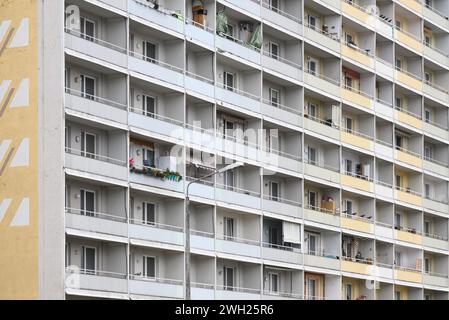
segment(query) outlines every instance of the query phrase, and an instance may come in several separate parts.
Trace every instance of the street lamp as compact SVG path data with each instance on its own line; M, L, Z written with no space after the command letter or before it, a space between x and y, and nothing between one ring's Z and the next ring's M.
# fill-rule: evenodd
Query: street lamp
M190 301L191 297L191 292L190 269L190 214L189 207L190 203L189 194L189 189L191 185L209 177L214 176L239 167L245 165L241 162L236 162L217 170L216 168L212 173L202 176L204 177L197 178L189 182L186 189L186 204L185 227L185 280L186 284L185 299Z

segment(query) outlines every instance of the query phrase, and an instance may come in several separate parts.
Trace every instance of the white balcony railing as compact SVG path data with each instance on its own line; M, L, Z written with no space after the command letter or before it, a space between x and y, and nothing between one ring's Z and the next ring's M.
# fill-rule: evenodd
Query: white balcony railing
M125 54L127 53L127 49L118 45L114 44L98 38L80 32L69 28L65 28L66 33L80 38L102 46L107 48L112 49L118 52Z
M113 164L121 166L127 166L127 162L122 160L112 158L107 156L96 154L91 153L84 151L65 147L65 152L68 154L80 156L90 159L96 160Z
M97 212L95 211L84 210L77 208L71 208L65 207L65 212L70 214L86 216L87 217L92 217L100 219L113 221L125 223L126 223L128 218L115 215Z
M262 2L262 6L276 13L285 17L298 23L299 24L301 24L301 19L298 17L292 15L279 9L278 7L275 7L271 5L270 1L266 0L263 0Z
M96 102L110 106L114 107L119 109L126 110L127 106L128 105L124 104L104 98L94 95L89 94L78 90L66 87L65 88L65 92L68 94L79 97Z

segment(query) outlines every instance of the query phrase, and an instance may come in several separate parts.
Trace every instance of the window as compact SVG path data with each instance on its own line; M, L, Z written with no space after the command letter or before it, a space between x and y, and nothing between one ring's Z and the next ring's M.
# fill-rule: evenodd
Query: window
M308 146L307 147L307 160L309 164L317 165L316 164L318 163L317 158L317 152L315 148Z
M279 201L279 197L280 191L279 184L278 182L270 181L269 184L269 189L270 199L273 201Z
M307 67L309 71L310 74L315 75L316 75L317 71L317 61L313 59L310 58L308 62L307 63Z
M431 235L431 223L430 221L426 221L425 219L424 224L424 235L428 236Z
M431 272L431 261L429 257L425 257L424 260L424 271L426 274L430 274Z
M398 97L397 96L395 100L396 102L396 108L398 109L402 109L402 99Z
M156 105L156 100L154 97L146 95L142 95L142 109L145 115L154 118L155 111Z
M269 90L269 99L272 106L278 107L280 103L280 94L278 90L271 88Z
M431 116L431 111L429 109L425 109L424 114L424 118L425 122L430 123L432 121Z
M95 38L95 22L92 21L83 17L82 16L80 20L81 24L81 38L88 40L93 42Z
M353 130L353 119L349 117L345 117L344 119L345 123L345 127L348 132L352 132Z
M229 24L227 24L227 38L233 38L234 36L234 26Z
M231 190L235 189L234 188L235 175L233 170L229 170L224 173L224 184L226 188L226 189Z
M307 240L307 244L308 254L313 255L318 255L320 252L320 238L318 234L314 233L308 233L306 234Z
M346 40L347 44L354 45L355 45L354 39L352 35L348 33L346 33Z
M271 293L275 293L279 292L279 275L276 273L269 273L269 290Z
M431 37L430 35L425 33L424 36L424 42L426 46L431 46Z
M395 300L401 300L401 292L399 291L395 291Z
M230 91L234 91L235 84L234 81L234 73L224 72L224 85L225 89L229 90Z
M397 20L395 22L396 26L398 29L402 29L402 25L401 21Z
M426 300L432 300L432 295L428 294L426 294L424 295L425 299Z
M145 148L142 149L143 159L143 164L145 167L154 168L155 166L155 153L153 149Z
M312 117L313 118L317 118L317 106L315 104L311 103L309 103L308 106L308 116Z
M97 248L93 247L82 246L81 255L82 253L81 262L81 267L82 271L86 274L95 274L96 268L96 249Z
M394 224L396 229L401 229L402 219L400 218L402 218L400 214L399 213L395 213L394 218Z
M316 192L312 191L309 191L308 194L308 205L313 209L315 209L317 206L317 196Z
M352 215L353 211L353 202L349 200L346 200L345 203L345 210L347 215Z
M399 135L396 135L395 137L396 147L398 148L402 148L403 146L403 137Z
M314 279L310 279L310 277L307 281L308 292L307 290L308 298L310 300L315 300L316 298L316 280Z
M270 2L269 2L271 10L277 12L280 10L280 5L279 0L270 0Z
M96 80L93 78L85 75L81 75L80 77L81 81L81 96L88 99L93 100L95 99L95 94L96 96L95 89L96 85L95 84Z
M396 187L398 188L402 188L402 177L400 175L396 175Z
M234 126L234 122L230 121L225 119L224 122L224 134L228 136L232 136L234 130L235 124Z
M81 155L85 157L91 158L95 158L96 150L96 135L94 134L89 133L85 132L81 132Z
M432 0L425 0L425 2L424 2L426 7L429 8L433 7L432 6Z
M353 300L353 289L352 284L346 284L345 287L345 299L348 300Z
M398 266L402 266L402 259L401 259L402 257L400 252L396 251L395 254L395 265Z
M228 267L224 266L223 275L224 273L224 284L225 290L227 290L232 291L234 287L234 268L232 267Z
M269 51L270 57L275 59L279 59L280 52L279 48L280 48L278 44L277 43L269 42Z
M231 240L235 237L234 228L234 220L233 218L225 217L223 219L224 232L225 240Z
M81 215L92 216L94 216L96 204L96 198L95 193L96 192L83 189L81 189L80 192L80 201Z
M395 61L395 65L397 69L401 69L402 71L402 60L398 58L396 58Z
M433 81L432 82L433 76L432 78L432 73L428 72L423 73L425 74L425 81L428 83L432 83Z
M276 227L270 226L269 227L268 231L269 233L269 243L274 245L278 245L279 244L278 229Z
M154 63L156 61L157 57L156 58L157 47L155 44L147 41L143 41L143 60Z
M345 170L347 174L352 174L353 170L352 160L346 159L345 160Z
M142 208L142 220L143 224L150 225L154 225L156 221L156 214L155 205L154 203L144 202L143 201Z
M309 15L308 16L308 24L310 28L315 29L316 29L316 22L317 20L315 16Z
M346 88L350 90L353 88L353 81L352 81L353 79L351 77L345 76L345 88Z
M431 188L430 184L425 183L424 185L425 189L425 198L430 199L431 192Z
M156 258L151 256L143 256L143 264L142 262L143 269L142 276L146 278L155 278L156 276Z

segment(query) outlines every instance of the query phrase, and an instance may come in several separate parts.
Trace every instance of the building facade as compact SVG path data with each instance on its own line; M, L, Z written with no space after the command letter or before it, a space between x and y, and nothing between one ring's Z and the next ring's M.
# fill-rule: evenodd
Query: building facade
M13 0L0 13L0 200L0 298L80 299L85 298L138 299L184 299L186 294L185 247L185 210L190 212L190 282L192 299L313 299L360 300L449 299L449 84L449 0L148 0L91 0L37 1ZM200 179L234 162L244 163L239 168Z

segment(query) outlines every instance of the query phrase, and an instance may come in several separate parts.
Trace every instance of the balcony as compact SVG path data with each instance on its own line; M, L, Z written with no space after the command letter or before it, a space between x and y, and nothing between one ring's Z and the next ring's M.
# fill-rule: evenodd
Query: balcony
M214 251L215 249L215 237L213 233L200 231L192 230L191 229L190 235L191 247L196 249L210 251Z
M348 257L342 257L341 268L342 272L347 272L365 275L373 275L374 269L373 261L368 259L360 259Z
M149 222L138 219L130 219L129 230L129 237L138 241L145 241L161 243L182 246L184 245L184 232L182 227L177 226L169 225L154 222Z
M221 0L219 1L225 4L228 3L254 15L259 16L261 15L260 0L241 1L237 0Z
M123 180L127 180L128 175L127 172L128 171L126 161L115 159L101 155L93 154L83 151L70 148L65 148L65 167L71 169L112 178Z
M365 108L372 109L374 108L374 98L367 94L355 88L344 85L341 89L341 95L342 99L346 101L350 104L354 104Z
M423 278L422 275L421 270L416 270L416 269L398 266L395 266L394 274L395 280L411 282L416 283L422 283Z
M304 174L330 182L335 183L340 183L340 176L339 169L326 165L322 164L318 164L318 163L305 160L304 167Z
M186 70L185 75L186 75L185 82L185 86L186 90L190 90L210 98L214 98L216 96L214 95L215 91L214 80L209 79L193 73Z
M77 51L90 57L95 58L114 65L117 65L123 68L127 68L127 58L126 49L119 46L94 37L89 36L87 41L87 36L77 31L65 28L65 47L74 51Z
M100 1L112 6L123 11L126 11L127 9L127 4L126 6L127 0L100 0Z
M340 132L339 127L332 123L332 120L324 120L308 115L304 115L304 128L318 134L323 136L337 141L340 140Z
M90 212L83 210L72 208L65 208L65 215L66 218L65 222L66 228L68 228L90 232L115 236L126 237L128 236L127 218L115 215L96 212Z
M304 209L304 219L307 220L331 226L338 227L340 226L340 214L338 210L331 211L327 209L322 207L318 207L307 205Z
M130 126L144 130L153 132L160 135L179 140L184 140L184 123L181 121L163 116L153 113L145 112L141 109L133 108L129 108L128 118L128 122Z
M262 0L262 18L278 26L286 29L294 33L301 34L302 32L302 28L301 19L279 9L271 6L269 0Z
M260 49L249 44L239 39L232 37L228 35L216 35L215 40L215 44L218 50L226 52L239 58L255 64L260 65L261 61L261 56Z
M375 182L375 192L377 196L384 197L389 199L393 199L394 197L394 190L392 185L388 183L386 183L378 180L376 181Z
M367 12L367 8L364 8L361 6L352 1L346 0L342 0L341 3L341 8L342 12L348 15L354 19L359 20L357 21L363 25L369 24L367 22L374 21L373 17L369 14Z
M433 234L429 234L425 233L423 237L423 246L429 247L441 250L449 250L449 244L448 239L447 237Z
M376 221L375 224L375 233L377 237L384 238L391 240L394 238L394 230L392 225L390 224L378 221Z
M390 80L394 78L394 66L389 62L384 60L377 56L375 58L375 66L376 72L386 77L386 78ZM385 104L388 105L392 105L389 103Z
M309 40L322 47L334 51L334 53L340 54L341 43L340 45L338 34L331 34L314 26L310 26L306 21L304 24L304 37Z
M94 270L87 270L72 266L66 268L65 277L66 293L70 294L72 291L85 290L96 292L101 297L108 297L115 294L115 296L123 299L127 299L128 285L126 274L106 271Z
M129 178L130 182L137 183L142 185L146 185L158 188L166 189L182 193L184 192L183 187L184 184L180 177L179 173L171 172L167 172L160 169L141 165L133 165L130 169L130 173Z
M216 83L216 99L247 110L257 113L260 113L261 107L260 97L250 93L238 89L223 85L222 83ZM220 103L220 101L217 102Z
M448 54L444 52L445 51L439 49L435 46L428 43L424 41L424 56L425 56L431 60L436 61L446 66L449 66L449 58ZM445 23L449 20L444 19Z
M307 69L304 69L304 82L308 85L312 86L316 89L320 90L339 98L341 93L339 85L341 84L338 81L326 76Z
M212 48L214 47L215 33L213 29L207 26L199 24L193 20L186 18L185 21L185 34L187 39L193 39L202 43Z
M420 193L412 190L409 188L405 188L396 186L395 189L395 199L403 202L417 206L422 206L422 198Z
M252 209L261 210L261 196L260 192L257 192L220 184L216 184L216 200L224 203L251 208Z
M237 255L255 258L261 258L261 246L260 242L252 240L244 239L222 235L217 235L216 238L215 250L219 252L225 253L233 255Z
M342 214L341 219L341 227L344 228L356 231L370 234L374 234L374 225L372 217L368 218L362 217L355 214Z
M267 99L263 99L262 110L262 114L268 117L288 123L295 126L302 127L303 123L302 113L297 109L292 108L281 104L275 103Z
M184 27L184 21L175 16L180 16L183 14L176 14L174 10L169 10L159 5L157 9L153 8L153 4L143 0L128 0L128 10L131 16L134 15L138 17L152 22L160 26L174 31L179 33L183 33Z
M301 203L296 201L270 196L272 195L264 194L263 199L262 206L264 211L269 212L275 213L295 218L302 218L302 212Z
M379 277L390 280L394 277L394 269L393 265L382 263L376 263L375 268L375 274Z
M422 235L418 233L415 229L401 226L395 226L394 236L396 240L410 243L420 245L422 245L423 241L423 239Z
M402 69L396 68L395 73L395 80L404 86L420 92L423 90L423 86L422 81L419 77L407 71Z
M212 200L216 199L215 198L215 190L214 183L211 181L202 180L198 181L196 178L192 177L186 177L185 189L186 188L187 189L188 182L195 181L197 182L191 184L189 188L189 195L207 199Z
M220 300L260 300L261 296L261 290L252 288L241 288L241 287L217 285L216 290L215 299Z
M228 135L218 132L216 132L215 146L216 150L221 151L226 153L237 157L241 157L257 161L261 161L261 147L257 144L238 137Z
M424 197L423 200L423 206L428 209L435 211L441 212L447 214L449 214L449 209L447 200L435 199L437 198L431 197L433 198L428 197Z
M422 168L423 166L423 162L420 154L414 152L400 147L396 147L395 151L395 160L399 161L404 163L418 168Z
M357 47L355 45L344 42L342 42L341 53L341 54L347 58L355 61L369 68L374 68L374 56L367 51ZM349 5L349 7L353 7L351 6Z
M396 120L404 124L415 128L421 131L423 126L421 116L401 108L396 107L394 111L395 117Z
M423 129L426 134L430 135L434 135L445 140L449 140L449 132L447 126L443 126L435 122L430 121L426 120L423 124Z
M353 188L367 192L373 193L374 191L374 184L372 179L366 176L358 175L354 173L350 172L345 172L341 174L341 184L344 186L348 187Z
M215 295L215 286L212 284L195 283L191 283L191 296L192 300L213 300Z
M302 172L302 161L301 156L297 155L290 154L285 152L268 148L262 148L260 155L261 162L265 163L270 166L274 166L280 168L296 172Z
M341 265L339 258L336 256L331 254L327 254L323 252L309 252L308 254L304 254L304 265L312 267L328 269L333 270L340 271Z
M128 66L130 70L137 73L142 74L155 79L161 80L166 82L180 87L184 87L184 71L182 68L160 61L153 59L148 58L138 53L134 52L130 52L128 63Z
M422 11L423 7L421 2L417 0L398 0L399 4L400 3L409 9L419 14L422 14Z
M303 255L300 249L295 248L291 247L288 247L281 245L267 243L263 243L262 250L262 258L265 260L270 260L293 264L298 265L302 265L303 261Z
M387 158L392 160L394 157L394 152L392 144L379 139L376 139L375 142L375 147L374 149L376 154L382 155L383 156Z
M275 56L267 51L262 51L262 64L265 68L270 69L275 72L294 79L294 80L302 81L302 67L296 63L279 56Z
M374 151L374 139L371 137L365 134L348 129L344 128L342 128L341 135L341 142L346 143L365 150L372 152Z
M127 106L123 104L99 97L85 94L85 93L69 88L65 88L65 108L92 116L98 117L102 119L110 120L127 125Z
M423 86L423 90L424 94L426 94L440 101L440 102L447 103L449 102L449 98L448 91L444 88L443 87L436 84L428 81L424 81Z
M441 26L444 28L449 29L449 20L447 19L445 14L428 5L424 5L423 8L423 16L434 23L436 25Z
M129 282L129 293L134 295L149 296L183 299L184 295L184 286L182 280L156 278L144 277L135 275L131 275Z
M423 45L420 39L419 39L414 35L404 30L402 30L397 27L396 26L395 33L395 40L399 42L413 50L419 53L423 53Z
M448 275L440 273L431 272L429 273L424 273L423 278L423 284L426 285L441 287L446 288L448 287L449 283Z

